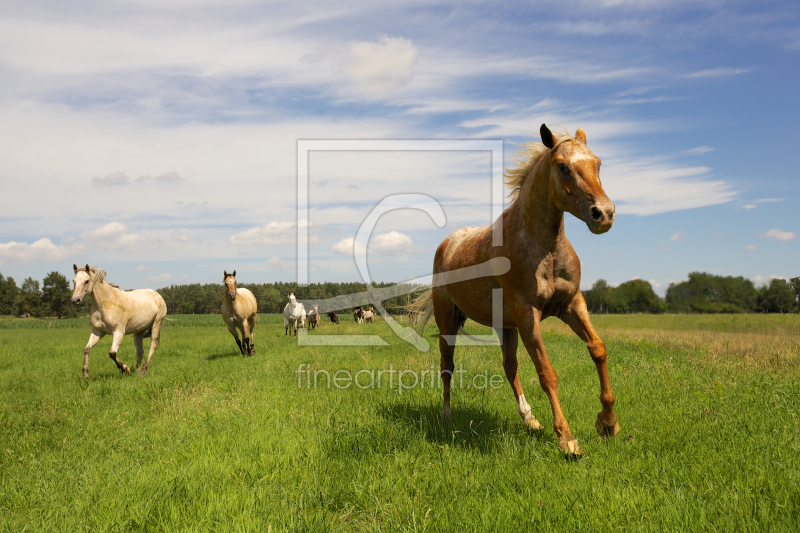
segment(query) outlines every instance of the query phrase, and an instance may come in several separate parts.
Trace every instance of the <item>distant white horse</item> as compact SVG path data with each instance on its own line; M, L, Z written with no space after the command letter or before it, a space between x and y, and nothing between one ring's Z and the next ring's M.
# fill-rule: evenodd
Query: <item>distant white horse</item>
M231 275L224 271L224 294L221 312L228 329L234 338L242 354L253 355L255 351L254 342L254 330L258 321L257 310L257 302L252 292L245 288L236 288L236 270ZM242 342L237 333L237 328L242 332Z
M88 293L92 303L90 318L92 330L88 343L84 349L83 375L88 378L88 360L91 349L107 334L113 335L112 345L109 355L122 372L130 372L129 367L121 362L116 355L125 334L133 334L137 357L137 370L141 364L143 353L143 338L152 337L147 358L141 369L141 373L146 373L151 359L158 345L161 325L167 313L167 307L162 297L155 290L147 289L123 291L105 281L106 271L87 264L84 268L73 265L75 274L73 279L74 289L71 301L76 304L80 304Z
M361 323L367 322L372 323L374 323L375 319L375 315L374 308L373 309L371 305L369 310L364 310L362 313L362 319Z
M284 317L285 335L288 335L289 328L292 327L295 335L297 335L298 323L300 328L304 328L305 326L306 312L302 303L298 303L294 293L289 293L289 301L284 309Z

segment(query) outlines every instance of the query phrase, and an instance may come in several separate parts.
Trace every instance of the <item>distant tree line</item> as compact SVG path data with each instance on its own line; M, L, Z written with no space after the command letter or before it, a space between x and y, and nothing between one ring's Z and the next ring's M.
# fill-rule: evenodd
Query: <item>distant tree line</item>
M800 277L792 278L788 281L775 278L767 285L756 288L752 282L744 277L720 276L702 272L691 272L686 282L671 283L663 300L654 292L650 283L643 280L632 280L613 287L604 280L599 280L583 294L590 312L597 313L741 313L749 312L784 313L800 311Z
M317 283L300 286L296 283L278 282L257 284L238 283L237 287L246 288L253 292L258 304L258 313L281 313L288 301L288 294L293 292L298 300L322 300L338 296L362 293L366 291L366 285L362 283L335 283L331 282ZM198 314L219 313L224 295L223 283L217 284L202 284L174 285L167 288L157 289L167 304L168 314ZM390 298L381 303L392 314L402 314L402 307L410 300L408 295ZM396 283L374 283L377 288L394 287Z
M800 311L800 277L792 278L788 281L775 278L767 285L756 288L751 281L743 277L719 276L702 272L691 272L686 282L671 283L664 298L657 296L649 282L637 279L612 287L602 278L583 294L590 312L595 313L739 313L749 312L784 313ZM0 315L47 317L71 317L88 315L90 308L90 299L86 299L79 307L70 302L71 294L68 278L53 270L41 282L28 277L18 287L13 277L5 278L0 272ZM282 312L290 292L294 292L299 300L321 300L339 296L366 292L364 283L319 283L299 286L295 283L238 284L252 291L256 297L260 314ZM223 297L223 285L219 284L175 285L157 290L164 299L170 314L204 314L219 313ZM391 314L401 314L412 295L401 295L384 300L383 305ZM377 288L393 287L395 283L376 283Z
M41 284L30 277L26 278L19 288L12 277L5 278L0 272L0 315L5 315L66 318L87 315L90 309L90 304L88 298L78 307L71 302L72 291L69 286L69 282L66 277L58 272L53 271L46 276Z

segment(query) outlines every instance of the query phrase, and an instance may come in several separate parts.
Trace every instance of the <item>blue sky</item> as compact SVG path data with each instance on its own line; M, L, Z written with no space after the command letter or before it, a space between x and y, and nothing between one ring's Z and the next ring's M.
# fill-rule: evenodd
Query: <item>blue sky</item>
M0 272L19 281L55 270L70 275L73 262L100 265L125 288L220 282L222 271L236 269L241 282L296 280L296 168L298 139L502 139L508 165L516 144L536 139L540 123L585 129L589 146L603 161L601 179L619 214L611 232L597 237L568 214L567 233L582 260L584 290L600 277L616 284L637 277L651 281L659 294L694 270L749 277L758 284L800 275L800 226L795 206L800 198L795 158L800 42L800 5L790 2L617 0L508 3L452 2L225 2L210 0L199 2L36 2L0 4ZM312 153L310 160L310 282L360 280L349 247L360 223L384 196L400 193L427 193L442 204L448 223L440 229L422 212L396 211L381 218L369 246L370 269L375 280L400 281L429 273L435 248L445 236L459 227L489 224L490 164L485 152Z

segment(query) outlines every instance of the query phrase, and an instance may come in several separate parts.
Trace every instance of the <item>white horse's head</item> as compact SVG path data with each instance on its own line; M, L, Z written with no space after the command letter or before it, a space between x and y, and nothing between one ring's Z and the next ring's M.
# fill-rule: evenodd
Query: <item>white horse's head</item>
M296 305L296 298L294 293L290 293L288 297L290 302L293 306Z
M237 272L235 270L230 274L228 274L227 271L224 271L224 283L227 289L227 294L231 300L236 300L236 280L235 276Z
M90 267L88 264L84 267L78 267L74 264L73 266L75 275L73 279L74 289L71 301L77 305L81 303L87 295L93 292L96 283L103 281L105 275L105 271L96 267Z

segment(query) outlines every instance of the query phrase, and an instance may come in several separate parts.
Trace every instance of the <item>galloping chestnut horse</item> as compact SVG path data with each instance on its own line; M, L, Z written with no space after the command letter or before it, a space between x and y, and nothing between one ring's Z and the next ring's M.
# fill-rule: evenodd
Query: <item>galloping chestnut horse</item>
M234 338L240 350L241 354L250 356L255 354L254 337L254 330L258 322L256 298L250 290L236 287L235 269L230 275L224 270L224 295L221 310L223 319L229 331ZM241 342L237 333L237 328L242 334Z
M518 332L536 368L540 383L551 404L554 429L563 453L574 456L584 453L571 433L562 411L556 389L558 380L545 350L540 327L541 320L554 315L568 325L585 343L599 375L601 409L594 426L602 437L614 437L619 429L606 362L606 348L592 326L585 301L580 290L581 264L564 231L564 211L585 222L592 234L603 234L612 227L616 209L603 190L599 177L600 160L587 148L585 132L579 128L574 137L563 135L556 136L543 124L540 129L542 143L528 143L515 160L516 168L506 170L506 183L511 189L511 204L492 226L465 228L452 233L437 248L433 269L434 275L481 264L495 258L508 258L511 267L507 272L471 280L435 285L408 307L421 316L417 326L421 330L433 312L440 331L441 374L445 415L450 416L450 384L454 368L454 347L447 339L454 339L467 318L492 327L493 289L502 289L502 328L496 330L502 340L503 366L518 404L519 413L528 429L542 429L524 396L518 375ZM492 246L494 226L503 232L502 246Z

